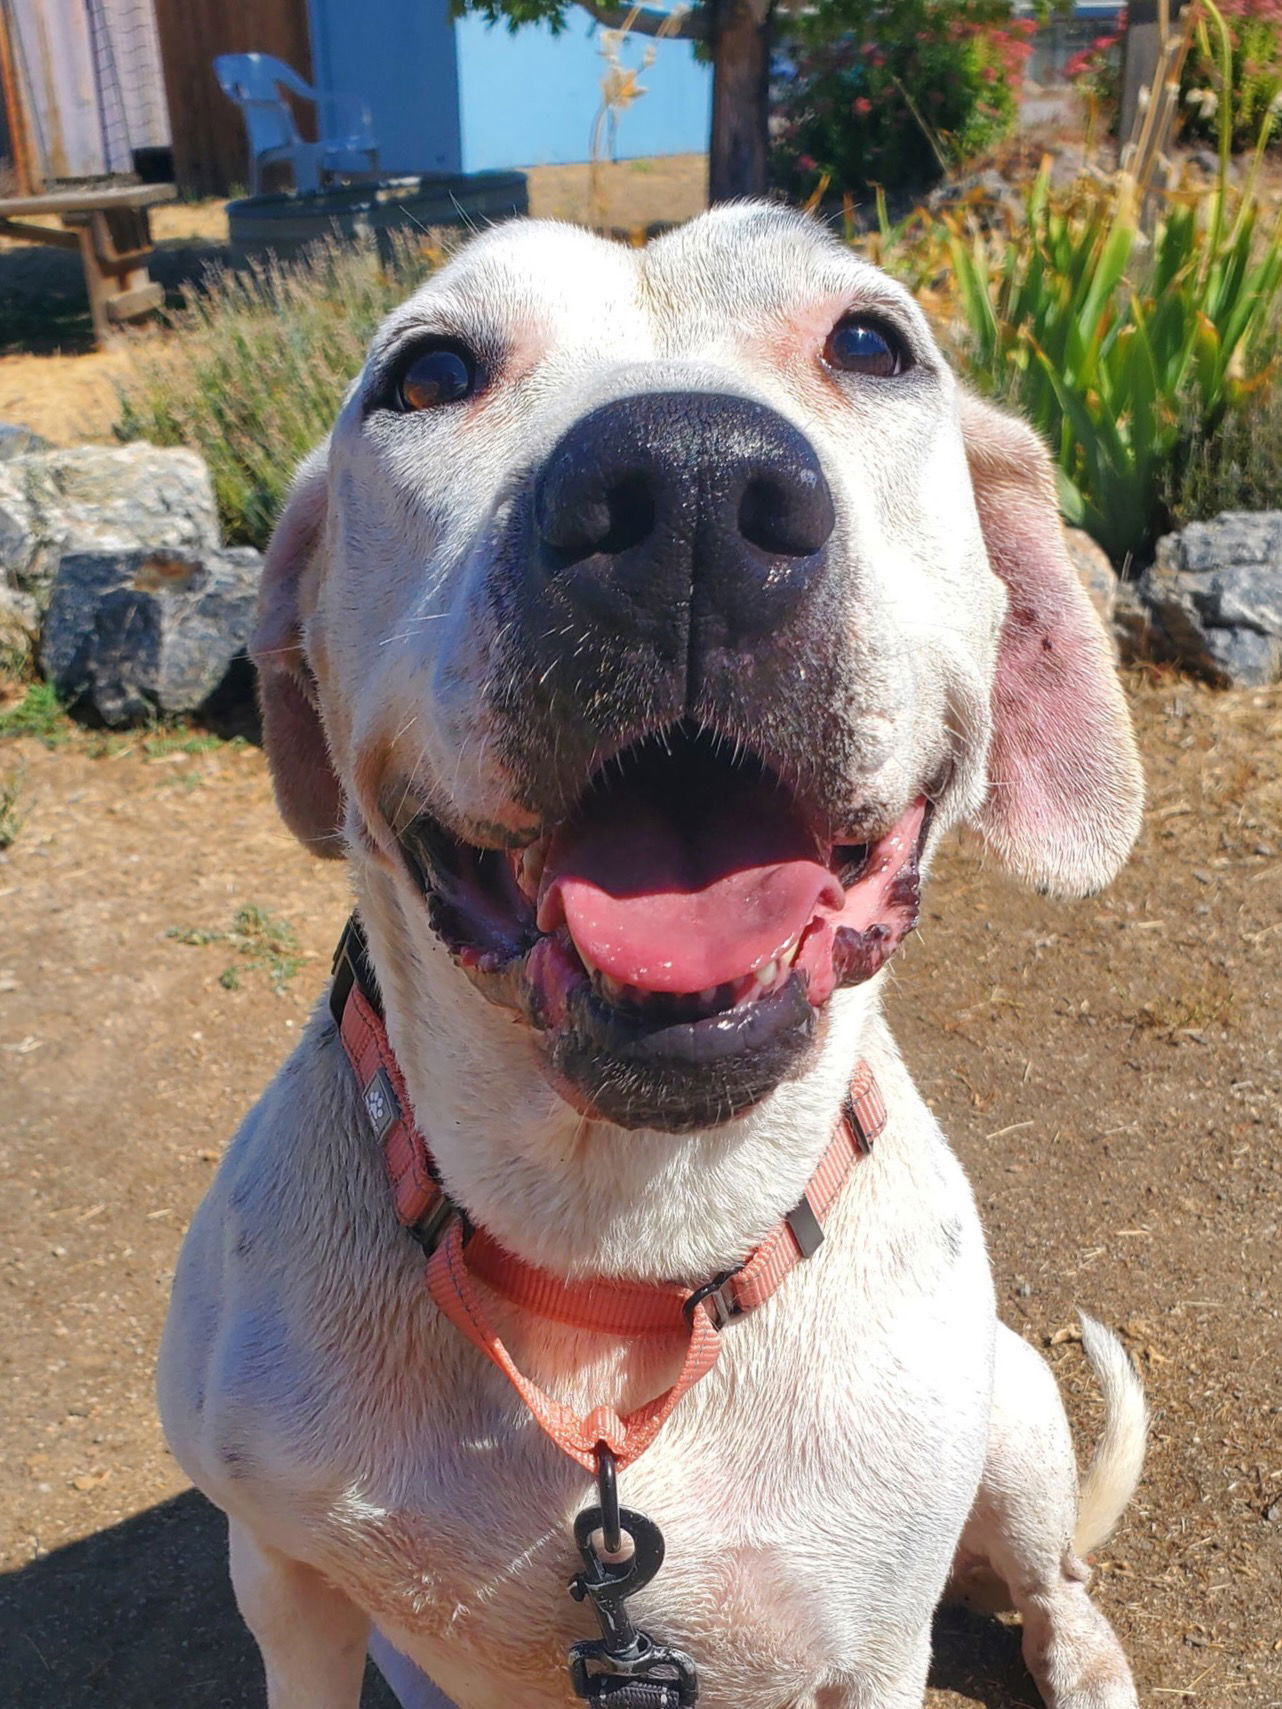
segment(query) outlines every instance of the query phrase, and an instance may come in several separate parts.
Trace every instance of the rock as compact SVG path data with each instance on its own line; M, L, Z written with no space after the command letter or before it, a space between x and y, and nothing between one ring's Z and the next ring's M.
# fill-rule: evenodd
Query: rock
M1065 527L1064 532L1065 543L1070 560L1102 621L1107 628L1112 625L1118 590L1118 578L1107 555L1094 539L1083 530Z
M159 547L198 552L219 547L221 539L210 478L202 458L188 449L163 449L142 443L117 448L93 447L29 452L0 463L0 588L25 596L36 627L48 601L55 570L63 554Z
M1117 655L1121 662L1129 664L1152 657L1151 623L1149 610L1140 597L1136 584L1132 582L1118 582L1112 620L1112 633Z
M1151 627L1150 642L1154 656L1173 660L1223 686L1262 687L1282 679L1282 510L1262 513L1227 512L1208 522L1194 523L1158 542L1155 564L1141 577L1138 592L1148 610Z
M926 198L926 205L932 212L959 204L999 204L1019 198L1020 192L1002 173L992 167L951 179L947 179L930 192Z
M51 449L50 443L32 430L19 425L0 422L0 464L19 456Z
M114 728L148 721L157 715L194 711L217 689L233 659L244 650L252 627L261 570L261 555L251 547L194 553L174 550L95 551L67 554L59 563L43 631L40 665L65 704Z

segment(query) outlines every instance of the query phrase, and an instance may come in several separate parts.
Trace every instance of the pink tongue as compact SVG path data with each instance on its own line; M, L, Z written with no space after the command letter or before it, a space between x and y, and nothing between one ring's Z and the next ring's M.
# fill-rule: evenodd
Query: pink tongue
M538 913L539 929L552 932L563 922L584 959L615 980L650 992L693 993L737 980L766 965L805 928L823 903L840 910L844 897L840 882L816 856L814 840L778 790L765 782L728 780L723 772L713 780L690 780L678 803L654 783L615 792L601 788L580 816L558 830L547 855Z

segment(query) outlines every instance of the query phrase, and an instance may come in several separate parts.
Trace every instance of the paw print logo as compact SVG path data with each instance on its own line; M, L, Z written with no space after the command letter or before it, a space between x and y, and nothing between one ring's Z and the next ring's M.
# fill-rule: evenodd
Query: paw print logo
M373 1079L365 1087L363 1095L366 1108L377 1138L381 1140L400 1115L399 1106L386 1071L380 1067Z

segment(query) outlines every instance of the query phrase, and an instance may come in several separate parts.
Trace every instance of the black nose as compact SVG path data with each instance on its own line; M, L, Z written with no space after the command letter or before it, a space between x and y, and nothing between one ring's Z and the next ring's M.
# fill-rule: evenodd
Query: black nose
M688 645L740 646L774 632L792 616L822 575L834 514L831 494L813 447L799 431L770 409L740 397L674 392L638 395L606 404L580 420L556 445L537 479L534 498L537 567L555 588L555 604L566 602L590 625L654 644L662 656Z

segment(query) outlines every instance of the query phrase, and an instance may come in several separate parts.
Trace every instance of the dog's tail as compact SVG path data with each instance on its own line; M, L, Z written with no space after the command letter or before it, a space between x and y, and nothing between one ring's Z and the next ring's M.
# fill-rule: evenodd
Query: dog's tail
M1074 1552L1084 1558L1107 1540L1136 1490L1145 1456L1148 1412L1142 1384L1123 1345L1112 1332L1086 1314L1080 1313L1083 1348L1099 1382L1105 1406L1105 1422L1081 1486Z

